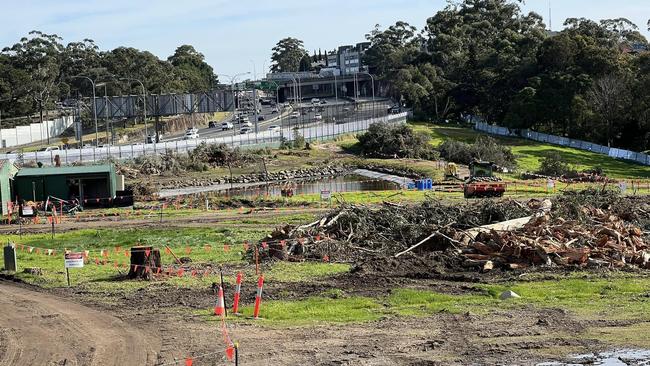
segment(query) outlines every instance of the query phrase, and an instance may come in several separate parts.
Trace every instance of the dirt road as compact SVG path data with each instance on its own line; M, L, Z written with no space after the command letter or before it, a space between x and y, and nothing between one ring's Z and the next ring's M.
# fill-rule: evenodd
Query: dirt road
M58 297L34 291L5 282L0 282L0 359L0 365L153 365L157 360L157 353L161 346L161 341L156 335L133 328L117 318L94 309L74 303Z

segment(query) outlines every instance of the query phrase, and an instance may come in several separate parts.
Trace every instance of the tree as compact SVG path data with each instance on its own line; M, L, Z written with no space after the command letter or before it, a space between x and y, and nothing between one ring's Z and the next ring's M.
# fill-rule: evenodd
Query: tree
M272 72L295 72L307 69L309 70L311 63L309 63L309 67L305 68L306 64L304 63L305 58L310 58L303 46L303 41L295 38L288 37L281 40L272 49L273 52L271 58L273 62L271 68Z
M206 63L204 55L195 50L194 46L188 45L182 45L176 49L175 53L167 59L174 68L174 70L182 85L183 90L191 92L210 90L217 80L212 67Z
M624 80L620 77L616 75L607 75L595 81L592 87L588 92L588 96L593 105L593 109L598 112L606 128L606 136L607 146L612 146L612 144L616 130L617 122L621 120L623 113L629 106L629 97L628 95L629 89Z

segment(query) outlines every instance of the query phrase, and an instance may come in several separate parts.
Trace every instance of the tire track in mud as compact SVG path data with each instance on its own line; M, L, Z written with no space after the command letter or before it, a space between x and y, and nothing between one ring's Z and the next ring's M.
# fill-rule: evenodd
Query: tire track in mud
M160 347L160 340L157 335L133 327L117 318L99 311L56 296L30 290L4 282L0 282L0 306L3 310L0 314L0 366L9 365L49 365L54 364L77 365L155 365Z

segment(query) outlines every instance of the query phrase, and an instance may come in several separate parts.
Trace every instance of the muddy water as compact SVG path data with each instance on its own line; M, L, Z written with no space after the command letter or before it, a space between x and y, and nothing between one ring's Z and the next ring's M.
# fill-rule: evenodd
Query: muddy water
M619 366L627 366L631 365L640 366L650 366L650 350L636 350L626 349L615 351L580 355L572 357L567 363L557 362L550 362L538 364L537 366L562 366L585 365Z
M294 195L313 194L319 194L323 191L330 191L331 193L369 191L378 191L397 190L400 188L398 184L383 180L369 178L354 174L350 174L344 176L325 178L314 180L305 180L296 182ZM218 196L227 196L252 197L263 196L280 197L283 184L271 184L267 186L262 186L242 188L237 188L215 193Z

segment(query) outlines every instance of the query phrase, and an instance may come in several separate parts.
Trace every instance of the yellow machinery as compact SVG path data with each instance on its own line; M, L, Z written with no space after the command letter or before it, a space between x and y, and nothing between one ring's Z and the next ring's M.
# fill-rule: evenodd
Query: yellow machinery
M445 168L445 180L450 179L460 179L459 174L459 170L457 164L453 163L449 163L448 162Z

